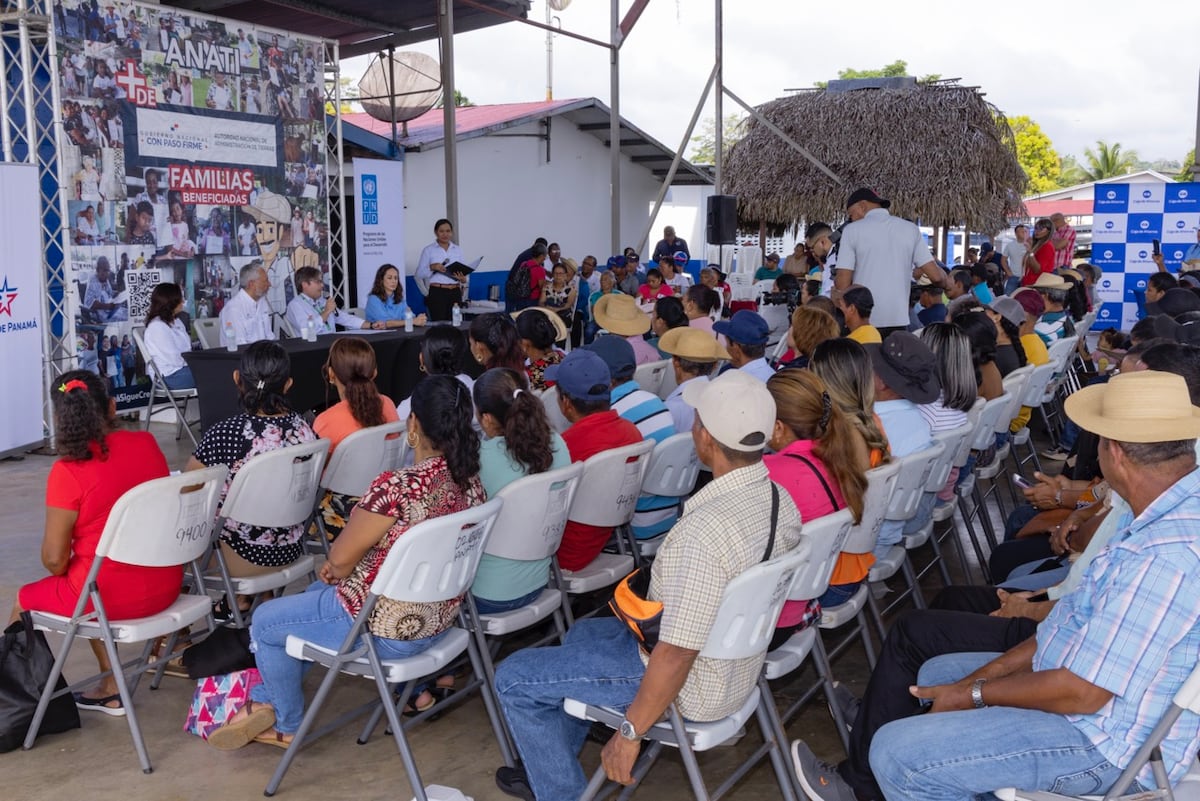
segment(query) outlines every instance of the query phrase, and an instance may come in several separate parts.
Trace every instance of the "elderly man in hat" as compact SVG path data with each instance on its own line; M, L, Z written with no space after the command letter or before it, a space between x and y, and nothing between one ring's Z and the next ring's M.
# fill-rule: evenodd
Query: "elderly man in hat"
M737 370L709 382L691 382L683 397L696 410L692 434L699 460L712 467L713 480L685 502L684 514L667 535L652 566L647 598L663 604L658 643L645 652L628 626L617 617L582 620L570 629L561 646L523 650L505 659L496 670L497 693L524 767L498 769L495 781L504 793L531 801L562 801L579 798L587 782L577 758L590 724L567 715L562 708L565 697L625 710L625 719L601 753L608 778L629 785L643 735L674 701L685 718L695 721L715 721L736 711L752 693L763 663L763 653L732 661L701 657L726 584L757 562L786 553L800 543L800 518L791 498L772 484L761 458L775 421L775 404L765 384Z
M838 291L843 291L855 283L869 287L877 300L874 323L884 337L893 331L904 331L908 324L908 303L910 283L924 274L935 285L947 287L947 274L937 265L916 224L889 214L890 201L880 197L871 189L861 188L852 192L847 201L847 214L852 222L842 232L833 287Z
M1113 491L1111 510L1067 578L1033 619L1005 613L1000 618L930 609L904 616L889 635L852 729L850 759L835 767L821 763L801 741L793 745L793 757L800 779L812 798L833 801L875 798L970 798L1007 785L1066 794L1103 793L1130 761L1200 656L1200 552L1193 533L1200 517L1200 479L1195 454L1200 418L1187 382L1178 375L1149 371L1117 374L1108 384L1085 388L1065 401L1068 416L1100 437L1100 460ZM1171 783L1177 782L1194 759L1200 737L1200 719L1186 710L1160 748ZM933 700L931 714L918 716L920 699ZM1137 778L1146 788L1155 782L1147 768ZM988 650L1008 652L990 662Z
M690 432L694 418L694 409L683 400L684 387L691 382L708 382L718 361L730 359L730 354L712 335L698 328L682 327L667 331L660 339L659 348L664 352L670 354L676 386L664 401L672 417L676 433Z
M1064 307L1067 293L1070 287L1069 283L1059 275L1051 273L1044 273L1039 276L1032 286L1041 295L1045 305L1045 309L1033 331L1040 337L1045 345L1049 346L1056 340L1071 336L1075 333L1074 322Z
M730 357L729 364L724 370L738 369L764 382L768 380L774 371L765 357L765 351L769 336L769 326L763 317L750 310L739 310L728 320L722 320L713 325L714 333L725 336Z
M319 258L317 252L302 246L294 247L290 255L281 252L283 231L290 226L292 211L290 202L283 196L265 189L258 189L252 205L243 205L240 210L255 220L256 233L255 237L259 248L262 264L266 271L270 285L265 297L273 312L283 315L294 293L294 271L305 266L318 266Z
M649 316L639 309L634 297L622 294L601 295L593 307L593 316L596 324L610 335L622 337L631 345L638 364L660 361L661 357L657 350L644 339L644 334L650 330L651 321Z

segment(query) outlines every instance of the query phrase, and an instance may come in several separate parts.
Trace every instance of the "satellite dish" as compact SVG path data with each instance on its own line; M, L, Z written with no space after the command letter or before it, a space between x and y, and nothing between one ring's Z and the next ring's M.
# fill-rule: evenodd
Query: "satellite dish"
M549 0L549 4L551 8L557 11L561 11L570 6L571 0Z
M402 122L418 117L434 106L442 95L439 64L432 56L417 52L406 51L395 53L391 60L378 56L374 59L359 82L360 96L358 100L366 113L379 121L392 122L392 98L395 97L395 121Z

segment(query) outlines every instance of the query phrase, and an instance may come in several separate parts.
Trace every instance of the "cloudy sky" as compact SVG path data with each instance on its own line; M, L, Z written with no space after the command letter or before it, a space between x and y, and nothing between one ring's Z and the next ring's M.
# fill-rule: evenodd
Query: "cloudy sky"
M873 68L904 58L914 76L936 73L982 88L988 99L1010 116L1028 114L1042 126L1061 155L1076 154L1100 138L1136 150L1142 159L1182 159L1195 142L1200 54L1194 43L1200 28L1200 3L1177 0L1142 0L1135 4L1096 0L1076 10L1035 16L1037 5L1023 6L1021 15L980 14L987 6L941 0L909 0L903 4L869 0L841 7L790 0L730 0L724 10L725 84L750 104L761 103L795 88L834 77L842 67ZM672 148L678 144L714 60L714 0L653 0L621 50L621 114ZM546 96L545 33L517 22L456 37L457 84L475 104L532 101ZM593 96L609 102L608 57L603 49L560 35L554 41L554 95L557 99ZM576 0L557 14L564 28L599 39L608 39L609 3L604 0ZM357 80L369 58L346 61L342 68ZM531 18L544 20L546 0L534 0ZM412 48L437 56L436 42ZM619 0L623 14L631 0ZM736 109L727 98L726 114Z

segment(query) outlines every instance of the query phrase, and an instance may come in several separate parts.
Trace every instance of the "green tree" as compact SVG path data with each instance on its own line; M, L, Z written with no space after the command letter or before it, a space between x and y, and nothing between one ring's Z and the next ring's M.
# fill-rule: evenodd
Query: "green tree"
M689 142L688 160L695 164L711 165L715 163L715 124L712 117L706 117L701 121L699 132L694 133ZM723 152L728 153L729 148L745 134L744 127L745 115L731 114L725 117L723 127Z
M1061 168L1060 159L1049 138L1035 121L1025 114L1021 116L1006 118L1015 140L1017 159L1029 180L1031 193L1045 193L1059 186Z
M474 105L469 99L458 90L456 88L454 92L455 106L456 108L463 107L469 107ZM437 103L435 108L444 108L445 105L444 100L444 93L442 97Z
M880 68L860 70L853 68L846 68L838 71L838 79L848 80L852 79L871 78L904 77L908 75L908 68L906 60L899 59ZM918 78L918 82L925 83L937 81L941 78L941 74L930 74ZM818 88L827 88L828 82L822 81L815 84Z
M1195 163L1195 158L1196 152L1194 148L1188 152L1184 160L1182 167L1178 174L1176 175L1175 180L1179 182L1190 182L1196 180L1193 172Z
M1081 182L1097 181L1127 174L1133 171L1138 161L1136 151L1124 150L1120 143L1108 143L1102 140L1097 140L1095 149L1089 147L1084 150L1083 163L1079 165Z

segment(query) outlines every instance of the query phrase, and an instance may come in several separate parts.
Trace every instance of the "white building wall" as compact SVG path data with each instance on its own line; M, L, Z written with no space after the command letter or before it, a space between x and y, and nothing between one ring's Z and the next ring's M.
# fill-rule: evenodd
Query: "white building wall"
M508 271L515 256L540 236L561 244L563 255L578 260L593 254L602 266L610 255L609 151L602 141L583 131L561 116L552 121L549 162L544 139L511 135L541 133L543 127L536 123L504 130L505 136L482 136L458 143L459 205L460 220L456 220L456 239L470 261L483 255L482 272ZM406 154L404 177L405 216L404 237L408 274L413 275L423 246L433 241L433 222L445 216L444 151L439 147L425 152ZM623 157L621 169L621 243L632 244L641 233L660 185L650 171Z

